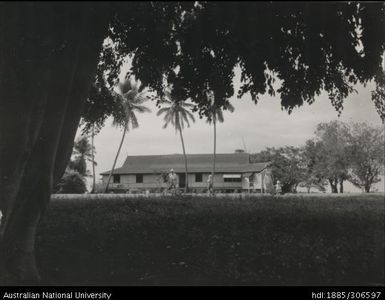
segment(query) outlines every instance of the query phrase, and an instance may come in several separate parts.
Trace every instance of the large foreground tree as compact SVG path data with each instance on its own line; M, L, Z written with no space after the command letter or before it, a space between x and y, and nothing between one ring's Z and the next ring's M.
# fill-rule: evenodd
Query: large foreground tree
M48 204L52 185L62 176L71 154L73 141L82 112L82 108L98 69L99 79L106 75L109 86L113 86L125 57L133 55L132 72L143 84L162 94L164 80L174 86L172 98L189 99L196 103L201 114L207 114L210 105L204 96L210 86L221 104L234 95L234 66L240 66L242 83L239 96L249 92L256 102L259 95L267 92L280 98L282 106L290 111L305 102L312 103L323 89L327 92L335 108L341 112L344 100L352 91L356 83L366 83L372 80L378 85L372 98L381 117L385 118L383 86L384 71L381 66L381 57L385 48L385 4L348 2L340 3L286 3L280 2L246 3L224 2L180 2L88 3L0 2L0 178L0 208L4 215L0 230L0 265L1 283L34 281L39 278L34 257L34 243L37 226ZM99 120L107 115L110 107L108 103L93 103L100 109ZM275 78L281 82L276 91ZM102 43L108 36L110 43Z
M39 279L34 253L36 228L49 200L52 186L62 177L71 155L73 143L81 114L83 102L87 96L98 61L103 40L107 33L108 15L99 9L106 4L92 7L85 3L75 5L68 3L53 4L33 3L9 3L0 3L0 74L0 195L1 199L0 208L4 214L0 230L0 283L29 282Z

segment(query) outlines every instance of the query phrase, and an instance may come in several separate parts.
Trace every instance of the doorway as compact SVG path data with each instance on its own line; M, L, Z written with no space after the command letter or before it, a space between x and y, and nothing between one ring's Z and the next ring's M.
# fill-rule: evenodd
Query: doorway
M179 186L180 188L184 188L186 185L186 178L185 173L180 173L178 174L179 180Z

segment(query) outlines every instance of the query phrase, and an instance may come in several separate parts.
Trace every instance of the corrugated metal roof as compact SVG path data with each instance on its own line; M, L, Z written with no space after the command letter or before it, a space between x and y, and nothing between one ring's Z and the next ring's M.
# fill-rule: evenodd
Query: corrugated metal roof
M184 159L182 154L172 154L168 155L154 155L132 156L127 156L127 157L122 167L115 169L113 174L156 174L168 172L172 168L177 173L181 173L185 171ZM266 168L268 162L256 163L249 163L249 153L232 153L228 154L216 154L216 173L247 172L259 172ZM187 157L189 173L210 173L212 169L212 164L213 154L189 154ZM101 175L107 175L110 171L102 172Z

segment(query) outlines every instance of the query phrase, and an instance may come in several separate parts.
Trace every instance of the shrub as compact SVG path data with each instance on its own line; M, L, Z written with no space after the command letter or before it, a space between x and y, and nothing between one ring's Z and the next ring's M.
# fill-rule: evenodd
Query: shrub
M86 184L82 176L79 172L72 170L67 169L59 184L58 185L58 189L57 193L66 194L82 194L86 192L87 191Z

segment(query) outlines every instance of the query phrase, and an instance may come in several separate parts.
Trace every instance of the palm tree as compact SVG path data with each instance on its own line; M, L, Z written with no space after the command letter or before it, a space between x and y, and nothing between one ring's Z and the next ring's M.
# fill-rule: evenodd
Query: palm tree
M95 149L94 144L95 128L95 124L92 124L91 142L91 155L92 173L93 179L91 192L90 192L91 194L95 192L96 179L95 172L95 166L97 165L95 161Z
M135 113L137 112L142 113L146 112L150 112L151 110L142 104L148 100L148 98L145 91L140 91L138 83L128 79L121 83L118 84L118 92L114 94L118 99L119 109L115 110L113 114L113 124L114 126L123 128L123 134L112 168L109 175L105 189L105 194L108 190L109 184L124 140L126 132L130 131L129 130L129 125L131 124L132 129L139 127L138 121Z
M195 106L182 100L172 100L171 93L166 91L164 96L161 100L161 104L166 105L157 112L157 116L160 116L161 114L165 114L163 119L165 123L163 128L167 128L167 126L171 123L177 132L179 132L181 140L184 158L185 168L185 179L186 177L185 192L189 191L188 190L188 167L184 141L182 132L186 123L189 128L190 126L189 120L195 123L195 119L193 115L189 110Z
M214 188L215 163L216 161L216 125L217 121L221 123L225 122L224 121L223 111L224 109L230 111L230 112L234 112L234 107L228 102L221 106L218 105L215 100L214 94L212 92L207 94L207 97L211 104L211 105L207 121L210 125L213 124L214 133L213 154L212 177L212 188Z
M71 168L72 168L78 172L84 177L89 175L86 162L91 161L92 153L92 147L89 142L88 137L84 135L83 135L78 138L74 144L73 149L73 153L75 156L74 160L70 163Z

